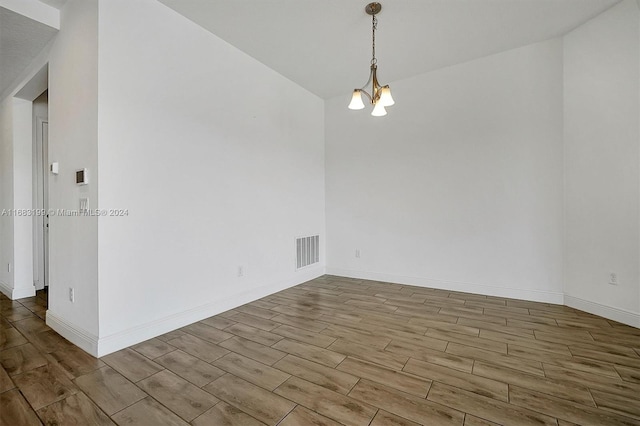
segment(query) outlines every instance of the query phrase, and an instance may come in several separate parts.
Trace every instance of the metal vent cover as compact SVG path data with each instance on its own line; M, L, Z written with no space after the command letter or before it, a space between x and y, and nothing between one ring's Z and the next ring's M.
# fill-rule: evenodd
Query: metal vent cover
M314 236L302 237L296 238L296 268L297 270L319 262L319 234Z

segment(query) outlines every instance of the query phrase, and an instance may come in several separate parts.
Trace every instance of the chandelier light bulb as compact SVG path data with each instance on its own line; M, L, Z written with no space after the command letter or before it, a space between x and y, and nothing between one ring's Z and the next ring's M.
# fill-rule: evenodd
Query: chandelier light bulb
M383 87L382 87L381 91L380 100L379 100L382 105L386 107L394 105L395 103L391 94L391 91L388 85Z
M360 90L356 89L353 93L351 102L350 103L348 107L349 109L356 110L364 109L365 107L364 103L363 103L361 94Z
M377 102L375 105L373 110L372 111L371 115L376 117L385 116L387 113L384 107L381 102Z

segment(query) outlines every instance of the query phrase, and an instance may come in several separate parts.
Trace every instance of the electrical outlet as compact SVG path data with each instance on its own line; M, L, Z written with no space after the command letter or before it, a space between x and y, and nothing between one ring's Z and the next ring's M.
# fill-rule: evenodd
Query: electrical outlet
M356 249L355 252L355 256L356 258L360 258L361 256L360 249Z
M244 267L240 265L237 270L237 276L239 277L243 277L244 275Z
M75 299L74 288L69 287L69 301L73 303L75 302Z
M610 272L609 283L611 285L618 285L618 280L617 273L613 272L611 274Z

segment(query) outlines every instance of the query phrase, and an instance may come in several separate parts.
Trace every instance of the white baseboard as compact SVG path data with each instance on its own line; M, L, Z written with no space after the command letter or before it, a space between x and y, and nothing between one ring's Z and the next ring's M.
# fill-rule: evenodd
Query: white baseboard
M12 298L15 299L20 299L28 297L33 297L36 293L35 286L30 286L18 288L14 288L13 291Z
M62 336L91 355L97 356L98 341L97 337L86 331L78 328L60 317L59 317L49 310L46 311L46 324Z
M35 286L15 289L11 287L6 283L0 282L0 291L8 297L13 300L29 297L35 296Z
M502 297L555 304L564 304L564 294L560 292L554 292L539 290L535 290L493 286L481 284L440 280L418 277L412 277L372 272L341 269L327 267L327 274L360 279L364 279L424 287L471 293L492 296Z
M11 287L7 284L1 281L0 282L0 292L2 292L6 296L11 299L12 299L12 295L13 291L12 287Z
M248 290L226 299L213 302L157 320L110 335L98 339L96 351L90 353L95 356L100 357L168 332L218 314L266 296L316 278L325 274L325 269L322 265L297 272L291 279L272 283Z
M634 327L640 328L640 313L633 312L618 308L607 306L599 303L586 300L565 294L564 301L565 305L577 309L625 324Z

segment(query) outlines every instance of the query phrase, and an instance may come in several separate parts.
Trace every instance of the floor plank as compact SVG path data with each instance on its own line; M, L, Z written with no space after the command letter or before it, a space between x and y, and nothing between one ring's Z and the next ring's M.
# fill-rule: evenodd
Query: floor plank
M455 410L427 400L423 398L417 397L397 391L383 385L363 379L359 382L349 394L352 398L377 406L388 412L400 417L422 424L437 425L463 425L464 415L462 411Z
M78 389L60 369L55 365L49 364L13 377L14 381L33 409L36 410L77 393Z
M472 374L501 381L513 385L522 387L555 396L581 404L595 406L595 404L588 389L574 383L569 383L526 373L516 370L497 366L481 361L475 361Z
M254 360L268 365L272 365L286 355L286 353L263 345L241 337L236 336L221 343L221 346L231 351L245 356Z
M429 329L426 334L427 336L449 342L453 342L492 351L507 354L507 345L503 342L499 342L469 335L452 332L441 331L433 329ZM482 333L481 329L480 333Z
M459 344L458 343L450 342L447 347L446 352L455 355L465 356L477 360L482 360L496 365L514 369L540 376L544 376L544 372L541 362L537 361L526 360L494 352Z
M34 411L21 394L19 390L13 389L0 394L0 407L3 407L0 411L0 425L12 426L17 425L23 426L40 425L42 424Z
M71 425L78 424L90 426L115 426L115 423L101 410L83 393L78 393L62 400L47 406L38 411L39 416L45 425Z
M362 378L381 383L398 390L424 398L427 394L431 385L431 380L427 380L423 378L397 371L351 357L347 357L336 369L344 371Z
M272 320L278 323L288 325L307 330L313 332L320 332L326 328L329 325L315 320L309 319L287 315L282 314L272 318Z
M383 410L378 410L378 412L372 421L370 426L419 426L418 423L413 422L409 420L393 414L387 412Z
M578 404L548 395L525 389L514 386L510 388L510 401L512 405L524 407L561 419L578 424L588 426L599 426L603 425L622 426L629 426L633 425L637 426L638 422L631 418L610 413L604 410Z
M154 359L166 354L175 350L176 348L161 340L156 338L154 338L133 346L130 348L145 356L150 359Z
M179 337L169 340L168 343L175 347L176 347L189 354L201 359L206 362L211 362L229 353L229 350L224 349L221 347L186 333Z
M623 380L635 383L640 383L640 368L635 368L617 365L613 366Z
M237 323L236 321L218 316L214 316L216 317L211 317L204 320L200 321L202 323L222 330Z
M546 377L553 378L558 380L581 384L592 389L597 389L617 393L623 395L627 394L629 395L638 394L640 398L640 383L629 382L619 377L612 377L557 365L544 363L543 365Z
M404 355L416 359L469 373L471 372L474 360L472 358L468 358L461 356L453 355L449 353L428 349L403 341L399 341L393 340L385 349L386 351Z
M444 383L501 401L508 401L508 383L472 374L413 359L410 359L403 371L437 382Z
M0 363L9 376L12 376L23 373L42 366L46 365L48 361L41 352L37 350L33 344L29 343L23 345L14 347L1 351L0 352Z
M139 388L134 385L123 376L110 367L106 366L95 371L79 377L75 380L75 384L95 402L106 414L111 415L145 398L147 394Z
M162 370L161 366L145 357L132 349L127 348L123 350L113 353L102 358L101 360L110 366L128 379L133 382L137 382L154 374Z
M270 331L276 328L281 324L277 322L268 320L258 317L243 313L237 313L227 318L235 321L257 328L261 329L265 331Z
M271 347L293 355L334 368L345 359L345 355L334 351L322 348L308 344L299 342L285 338Z
M74 347L54 352L48 355L49 359L51 360L64 370L69 377L73 379L96 370L97 369L105 366L104 362L93 357L77 347Z
M360 330L336 324L332 324L321 332L324 335L332 336L334 342L339 338L343 338L354 343L374 347L380 349L384 349L393 339L376 335L370 331Z
M591 390L591 393L598 407L604 409L640 420L640 400L637 398L631 398L610 393L595 390Z
M235 323L224 330L233 335L242 337L267 346L271 346L279 341L283 338L281 335L266 331L240 323Z
M280 422L278 426L340 426L341 424L321 415L314 412L300 405L299 405Z
M233 337L234 335L202 323L195 323L184 327L180 329L184 332L200 338L208 342L212 343L217 344L226 340Z
M230 353L212 363L223 370L252 383L268 390L274 390L291 376L279 370L258 362L251 359L235 353Z
M230 374L226 374L203 388L218 398L259 420L269 425L276 425L295 407L295 403L280 396L275 393L268 391Z
M324 416L328 417L348 426L368 426L377 411L374 407L333 391L296 377L292 377L274 391L275 393L304 406Z
M274 364L274 367L293 375L339 393L346 394L351 390L358 380L356 376L327 367L326 366L291 355L287 355L286 357Z
M325 348L332 344L336 339L336 338L291 326L287 325L282 325L271 331L275 334L305 343Z
M188 423L153 399L148 397L115 414L112 418L120 425L145 426L153 425L156 426L188 426Z
M428 397L428 400L453 408L464 411L471 414L500 424L526 426L537 426L544 425L551 426L556 425L555 419L545 415L501 401L440 383L434 383Z
M9 328L0 328L0 351L25 344L29 341L14 327Z
M233 406L221 401L213 407L191 422L193 426L234 426L238 425L247 426L261 426L265 424L245 413L239 409Z
M351 356L365 360L373 363L392 368L400 372L408 359L407 356L381 350L377 350L368 346L359 344L340 338L327 348L345 356Z
M227 373L220 369L180 350L177 350L155 359L156 362L179 376L201 388Z
M217 398L178 376L170 371L164 370L153 375L139 382L138 386L148 394L183 419L189 422L199 416L219 402Z
M0 364L0 393L6 392L8 390L15 388L15 385L12 380L2 366Z
M570 345L569 348L573 356L578 357L582 357L607 362L637 369L640 369L640 357L631 357L608 353L598 350L586 349L582 347L576 347Z

